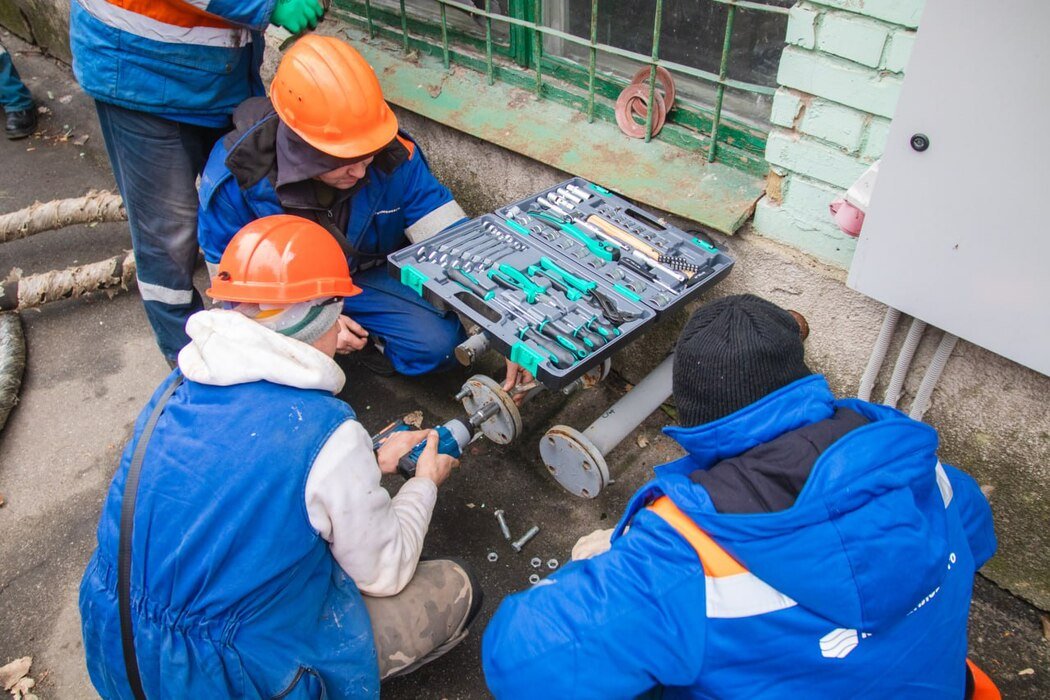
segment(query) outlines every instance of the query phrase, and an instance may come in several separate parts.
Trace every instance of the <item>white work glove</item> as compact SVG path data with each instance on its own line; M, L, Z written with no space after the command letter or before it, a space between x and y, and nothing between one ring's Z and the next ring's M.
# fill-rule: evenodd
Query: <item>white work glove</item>
M611 538L614 528L608 529L598 529L580 538L572 548L571 557L573 561L577 561L592 558L608 551L611 547Z

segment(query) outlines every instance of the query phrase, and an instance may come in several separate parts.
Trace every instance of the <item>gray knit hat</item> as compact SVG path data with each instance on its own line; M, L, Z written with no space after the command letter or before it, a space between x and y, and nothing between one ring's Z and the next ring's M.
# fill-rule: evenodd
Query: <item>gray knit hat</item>
M677 342L673 370L673 391L681 426L689 427L718 420L811 373L804 361L804 353L799 324L789 312L768 301L752 295L736 295L719 299L698 309L688 321Z

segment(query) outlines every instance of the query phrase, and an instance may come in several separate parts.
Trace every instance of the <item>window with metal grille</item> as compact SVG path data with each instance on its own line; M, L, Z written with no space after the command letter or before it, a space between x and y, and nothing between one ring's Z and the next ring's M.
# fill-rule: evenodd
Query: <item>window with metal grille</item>
M790 0L508 0L334 0L342 18L376 35L399 42L405 51L415 50L442 58L446 67L460 65L486 74L490 84L499 81L533 91L539 97L565 104L584 113L590 123L597 119L615 122L615 99L641 68L651 105L660 86L655 68L667 68L675 79L678 96L658 139L762 176L766 169L763 155L777 67L783 44ZM645 140L652 138L652 113L644 117Z

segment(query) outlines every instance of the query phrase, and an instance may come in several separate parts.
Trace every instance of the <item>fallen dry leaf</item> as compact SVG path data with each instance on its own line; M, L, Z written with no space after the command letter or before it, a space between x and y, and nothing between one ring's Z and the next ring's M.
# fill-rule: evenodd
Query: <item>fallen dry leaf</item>
M648 438L644 435L639 435L636 439L636 443L640 448L644 448L648 446L649 442Z
M20 679L27 675L32 663L32 657L26 656L16 659L0 668L0 683L6 691L10 691Z
M78 136L72 140L72 143L77 146L82 146L89 140L90 136L89 134L84 134L79 136Z
M421 428L423 421L423 414L421 410L416 410L404 416L404 420L406 424L418 430Z
M73 97L71 94L69 95L65 95L59 98L58 99L59 102L63 104L68 104L72 101Z

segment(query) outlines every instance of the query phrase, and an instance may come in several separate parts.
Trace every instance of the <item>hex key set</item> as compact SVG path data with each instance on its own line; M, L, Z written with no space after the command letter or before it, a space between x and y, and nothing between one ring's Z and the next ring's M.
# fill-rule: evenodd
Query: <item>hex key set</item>
M732 268L733 260L703 240L667 225L608 191L577 177L545 192L460 225L387 256L391 274L439 309L453 308L478 324L498 351L530 370L545 387L555 390L565 386L636 338L644 326L717 282Z

